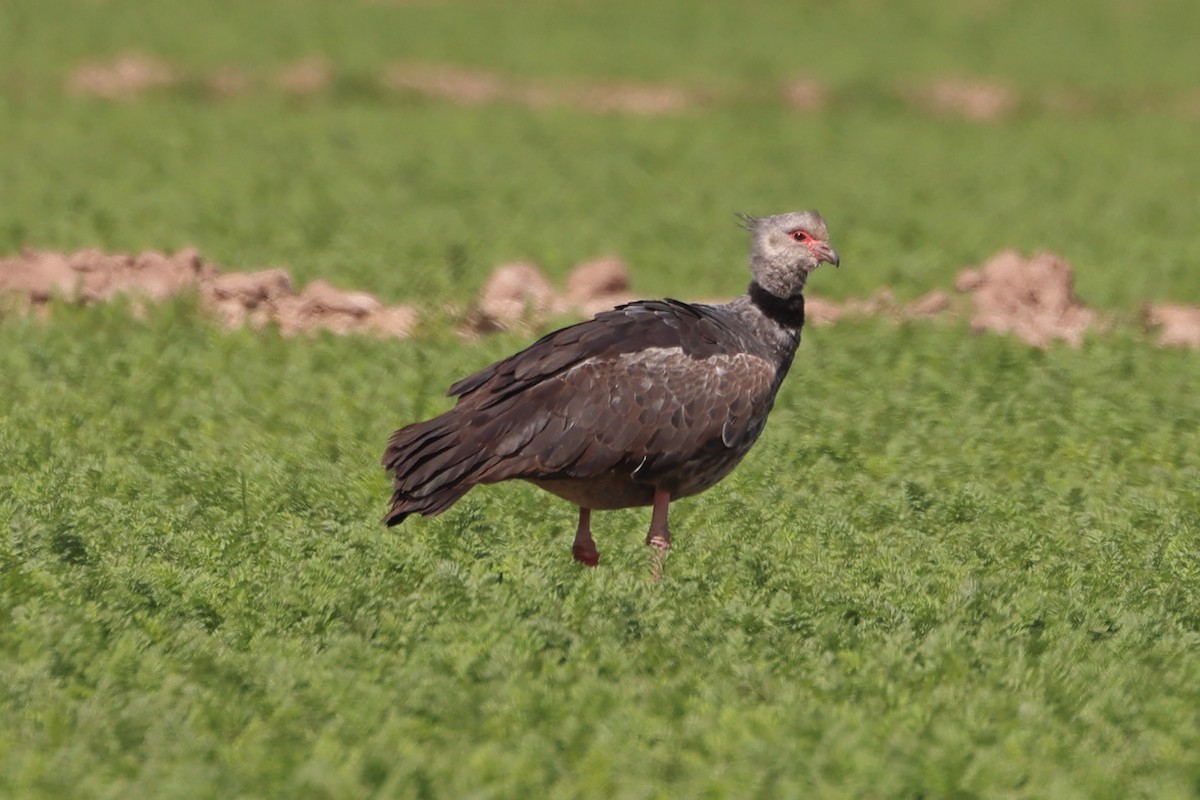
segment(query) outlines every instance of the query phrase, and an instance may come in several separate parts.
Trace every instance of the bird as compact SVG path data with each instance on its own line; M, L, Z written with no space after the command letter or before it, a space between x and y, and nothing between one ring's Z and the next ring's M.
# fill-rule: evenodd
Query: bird
M591 511L646 506L653 508L646 543L650 548L652 577L659 580L671 539L668 521L670 502L707 490L733 471L759 437L799 345L804 319L804 291L809 275L823 263L840 265L823 217L816 211L797 211L768 216L737 215L751 235L749 289L726 304L689 303L672 299L632 301L545 335L526 348L451 385L447 395L458 399L454 407L438 416L400 428L391 435L381 461L395 489L384 522L390 528L413 514L432 517L445 511L475 486L522 479L579 507L572 553L576 562L595 567L601 559L591 532Z

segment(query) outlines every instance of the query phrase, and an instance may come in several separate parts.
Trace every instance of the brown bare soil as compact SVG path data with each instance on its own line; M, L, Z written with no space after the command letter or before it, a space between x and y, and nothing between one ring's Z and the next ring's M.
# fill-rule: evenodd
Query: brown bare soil
M1178 101L1179 110L1182 116L1187 119L1194 120L1200 119L1200 90L1193 90Z
M816 296L806 297L805 308L806 321L818 325L830 325L847 318L860 317L886 316L898 321L936 317L950 311L950 297L945 291L933 290L907 305L899 304L890 288L885 285L866 298L852 298L841 304Z
M130 295L143 300L161 301L184 290L195 287L212 275L212 268L204 264L195 250L184 250L171 256L153 252L131 255L107 254L95 249L85 249L73 253L27 250L18 257L0 260L0 293L16 293L35 305L44 304L56 296L74 302L86 304L108 301L119 295Z
M136 255L107 253L91 248L71 253L31 250L0 260L0 298L9 300L0 309L15 307L48 318L52 298L84 306L127 297L136 313L145 314L148 305L183 293L196 292L203 309L225 328L276 326L286 336L319 330L403 338L412 334L420 318L413 306L387 306L369 293L339 289L320 279L297 291L287 269L276 268L247 272L224 272L191 248L172 254L149 251ZM806 302L807 320L814 325L829 325L848 319L882 316L898 321L953 317L970 312L972 329L1013 335L1034 346L1046 347L1058 339L1079 347L1086 332L1107 323L1074 294L1074 271L1063 259L1045 252L1026 258L1012 250L1000 252L979 267L962 270L953 287L964 297L960 301L938 288L905 305L898 302L890 288L882 287L866 298L851 298L842 304L812 295ZM534 263L518 262L497 266L467 311L460 333L468 338L502 330L535 328L555 317L573 315L585 318L631 300L629 267L613 255L578 264L568 275L563 291L557 290ZM1200 348L1200 307L1167 303L1142 306L1141 321L1160 345Z
M1143 309L1143 319L1147 327L1158 332L1157 344L1166 346L1200 348L1200 307L1166 303L1146 305Z
M219 98L233 97L247 92L254 86L251 78L243 71L234 67L223 67L216 70L205 82L212 94Z
M819 110L825 106L827 101L827 91L821 83L810 77L795 77L784 86L784 96L786 104L791 108L801 111L814 111Z
M1096 313L1082 304L1075 294L1073 269L1065 260L1048 253L1040 253L1027 260L1014 250L1006 250L996 255L979 268L965 270L957 276L955 288L971 295L976 309L970 324L974 330L1010 333L1032 345L1044 347L1057 338L1075 346L1081 345L1083 333L1099 321Z
M583 85L560 91L557 95L562 105L587 111L624 113L649 116L677 113L695 105L697 100L683 88L662 84L636 84L624 82Z
M159 302L186 292L198 292L202 305L225 327L277 325L285 336L317 330L329 330L337 333L362 332L401 337L409 335L418 320L415 310L406 306L387 307L367 293L340 290L322 281L314 281L297 294L288 271L278 268L252 272L222 273L215 265L205 262L196 250L188 249L171 255L150 251L138 255L108 254L91 248L71 253L27 250L17 257L0 259L0 294L17 298L17 303L45 317L51 298L84 305L108 301L120 296L130 298L136 310L144 310L146 302Z
M684 88L665 84L638 84L625 82L574 83L566 85L553 85L539 81L500 76L494 73L450 65L405 62L391 65L380 80L384 88L412 92L450 102L469 106L505 102L536 108L565 107L594 112L612 112L649 115L674 113L695 105L695 99Z
M583 316L588 317L636 299L630 292L631 284L629 267L616 256L606 256L577 265L568 276L566 283L565 306L575 310Z
M573 314L587 318L634 298L629 293L629 270L619 258L609 256L580 264L568 275L565 293L557 292L537 265L527 262L519 262L498 266L485 284L467 317L462 333L468 336L513 328L522 325L535 325L550 317Z
M304 95L317 93L326 89L332 81L332 68L326 59L316 56L301 59L286 65L276 72L273 83L276 87L289 94Z
M449 66L404 63L394 65L385 70L381 83L385 88L410 91L458 104L473 106L500 101L509 97L510 88L498 77L485 71Z
M497 267L486 282L467 320L467 330L476 333L485 333L507 329L523 321L543 318L553 312L556 299L555 292L540 268L530 262L515 262Z
M175 72L167 63L159 59L129 51L106 62L87 62L74 69L66 78L65 87L69 94L119 100L128 100L147 90L162 88L172 85L176 80Z
M1020 102L1020 95L1010 87L978 80L965 80L954 78L942 78L928 84L903 87L900 91L900 95L914 104L938 114L957 116L974 121L994 121L1011 115L1017 108Z
M1077 90L1063 89L1055 89L1047 92L1041 99L1041 104L1043 108L1051 112L1065 116L1078 117L1089 114L1095 109L1096 103L1094 99L1086 94Z
M494 71L445 63L405 61L383 68L375 78L382 89L413 94L444 102L470 106L504 103L535 109L568 108L594 113L613 113L649 116L680 113L700 106L747 103L780 104L801 112L819 112L837 97L837 92L810 75L796 75L773 87L734 87L721 91L705 91L674 83L642 83L614 80L566 80L553 82L501 74ZM62 83L68 94L122 101L133 100L148 91L184 86L207 86L213 98L222 99L262 91L279 91L302 97L333 89L337 67L318 54L257 74L232 64L206 73L190 72L167 61L130 50L107 61L86 61L69 72ZM996 122L1012 116L1023 108L1045 113L1079 117L1116 104L1129 110L1171 114L1190 120L1200 118L1200 96L1195 89L1165 96L1132 91L1100 97L1079 88L1059 87L1032 93L984 79L942 76L893 86L890 91L917 110L979 122Z
M934 317L947 311L950 306L950 296L943 290L932 290L911 303L907 308L908 315L913 318L921 318Z

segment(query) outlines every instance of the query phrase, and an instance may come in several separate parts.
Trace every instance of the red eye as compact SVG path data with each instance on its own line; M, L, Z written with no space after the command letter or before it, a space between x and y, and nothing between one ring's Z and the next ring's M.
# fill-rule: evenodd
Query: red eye
M807 242L812 239L811 235L806 231L797 229L790 234L793 239L798 242Z

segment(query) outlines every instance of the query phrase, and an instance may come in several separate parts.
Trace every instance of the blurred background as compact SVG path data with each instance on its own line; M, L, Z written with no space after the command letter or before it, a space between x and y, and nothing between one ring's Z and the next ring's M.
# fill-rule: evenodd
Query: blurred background
M1160 346L1143 319L1143 303L1200 304L1200 2L1175 0L0 0L0 278L36 305L0 298L0 797L614 797L1193 798L1200 788L1200 495L1198 351ZM633 296L724 299L745 290L747 241L735 217L811 208L823 212L843 266L814 274L808 291L833 302L895 294L831 328L811 324L761 441L721 486L672 507L675 540L663 582L646 581L644 508L596 515L601 566L586 571L569 558L576 509L520 482L474 490L448 513L388 531L379 523L391 488L377 461L392 429L447 409L444 387L527 344L552 318L489 337L458 334L497 264L530 261L559 288L579 263L610 256L626 264ZM223 289L257 307L311 306L328 322L379 304L416 306L401 338L292 334L286 326L214 325L213 280L179 300L100 304L132 277L162 269L154 292L191 291L213 263L227 273L278 267L260 293L235 274ZM970 333L961 270L985 263L1016 266L1001 307L1042 306L1069 342ZM933 290L948 292L951 315L908 322L909 304ZM1019 269L1030 263L1061 280L1039 295ZM84 282L82 304L52 299Z
M614 253L630 263L636 293L723 296L742 290L744 247L731 215L816 207L826 215L847 268L818 289L834 297L863 295L886 283L904 300L949 283L956 271L1007 247L1053 250L1075 264L1081 295L1094 305L1123 306L1141 299L1200 298L1200 240L1194 226L1200 182L1200 58L1195 54L1200 8L1186 0L891 2L856 0L813 4L754 0L473 1L163 0L16 0L0 8L0 132L7 155L0 167L0 248L97 246L130 251L194 245L208 258L240 270L286 263L301 282L317 277L379 293L386 300L452 298L475 291L496 263L531 258L557 278L578 261Z

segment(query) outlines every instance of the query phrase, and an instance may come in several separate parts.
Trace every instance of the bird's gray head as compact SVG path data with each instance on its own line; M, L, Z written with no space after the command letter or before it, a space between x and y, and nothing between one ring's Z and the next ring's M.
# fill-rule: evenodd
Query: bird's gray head
M839 256L829 243L826 222L817 211L800 211L765 217L754 217L739 215L753 237L750 261L750 267L754 281L771 294L781 298L793 297L803 292L808 275L824 262L837 266L840 262Z

